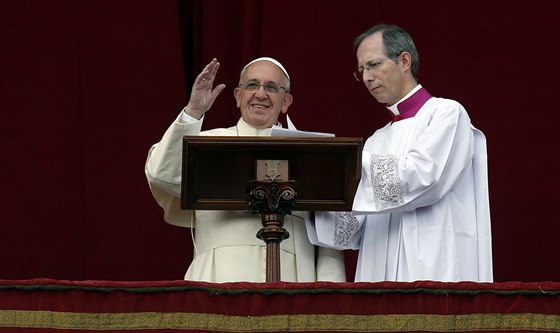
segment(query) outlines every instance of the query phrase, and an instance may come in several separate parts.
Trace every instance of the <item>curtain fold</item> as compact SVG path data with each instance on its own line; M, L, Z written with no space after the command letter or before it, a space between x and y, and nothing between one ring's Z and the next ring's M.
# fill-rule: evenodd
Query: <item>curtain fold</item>
M240 71L249 61L262 55L261 50L263 31L263 23L265 19L264 0L221 1L217 0L195 0L187 1L179 0L179 14L187 96L197 75L213 58L217 58L221 65L215 84L225 83L227 87L217 99L204 123L204 128L229 127L236 123L240 115L235 105L233 90L238 83Z

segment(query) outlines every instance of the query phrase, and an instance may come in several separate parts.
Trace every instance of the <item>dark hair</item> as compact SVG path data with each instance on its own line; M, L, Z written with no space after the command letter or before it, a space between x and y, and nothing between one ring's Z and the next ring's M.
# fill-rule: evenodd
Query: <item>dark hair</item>
M364 40L375 33L380 32L382 33L383 43L383 50L386 56L394 60L398 58L403 52L407 52L412 56L411 72L415 80L417 80L417 73L420 65L418 52L410 35L403 29L395 25L389 24L377 24L355 38L354 47L356 50Z

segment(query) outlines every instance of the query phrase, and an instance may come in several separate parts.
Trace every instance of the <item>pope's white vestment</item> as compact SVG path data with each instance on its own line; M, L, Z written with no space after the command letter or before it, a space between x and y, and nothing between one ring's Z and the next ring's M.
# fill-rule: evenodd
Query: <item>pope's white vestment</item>
M244 281L251 282L266 282L266 244L255 236L262 227L261 217L248 211L180 210L180 201L182 142L184 135L229 136L270 136L270 129L255 129L240 119L236 126L205 131L201 131L203 119L192 123L183 122L180 115L166 132L160 142L151 147L145 166L145 171L153 196L164 211L164 220L168 223L179 226L194 228L194 258L185 275L184 279L219 283ZM281 280L292 282L331 281L341 282L346 280L343 255L341 251L313 246L308 239L302 212L294 212L285 216L284 225L290 236L280 243Z
M473 127L466 111L457 101L432 97L423 89L419 91L428 96L418 105L414 115L405 119L390 123L375 132L364 144L362 159L362 176L353 204L353 212L315 212L315 218L306 219L310 239L315 244L340 249L359 249L355 281L416 281L420 280L493 282L490 219L488 189L486 140L482 132Z

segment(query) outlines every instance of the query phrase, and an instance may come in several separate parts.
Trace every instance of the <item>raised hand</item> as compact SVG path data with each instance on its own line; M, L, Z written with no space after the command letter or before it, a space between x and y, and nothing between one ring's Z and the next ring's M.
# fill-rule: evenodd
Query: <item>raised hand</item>
M220 92L226 87L225 84L220 84L213 88L213 84L220 65L220 64L215 57L202 71L196 78L191 91L191 95L188 103L185 109L185 112L192 117L199 119L210 109Z

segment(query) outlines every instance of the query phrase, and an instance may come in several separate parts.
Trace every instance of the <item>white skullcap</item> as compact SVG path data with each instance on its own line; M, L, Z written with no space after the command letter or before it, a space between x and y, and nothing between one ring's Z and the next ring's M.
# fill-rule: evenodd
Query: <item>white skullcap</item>
M288 78L289 80L290 78L290 77L288 73L281 63L275 59L274 59L270 57L261 57L256 59L255 59L250 62L243 68L242 73L246 70L247 67L256 62L261 61L267 61L272 63L279 67Z

